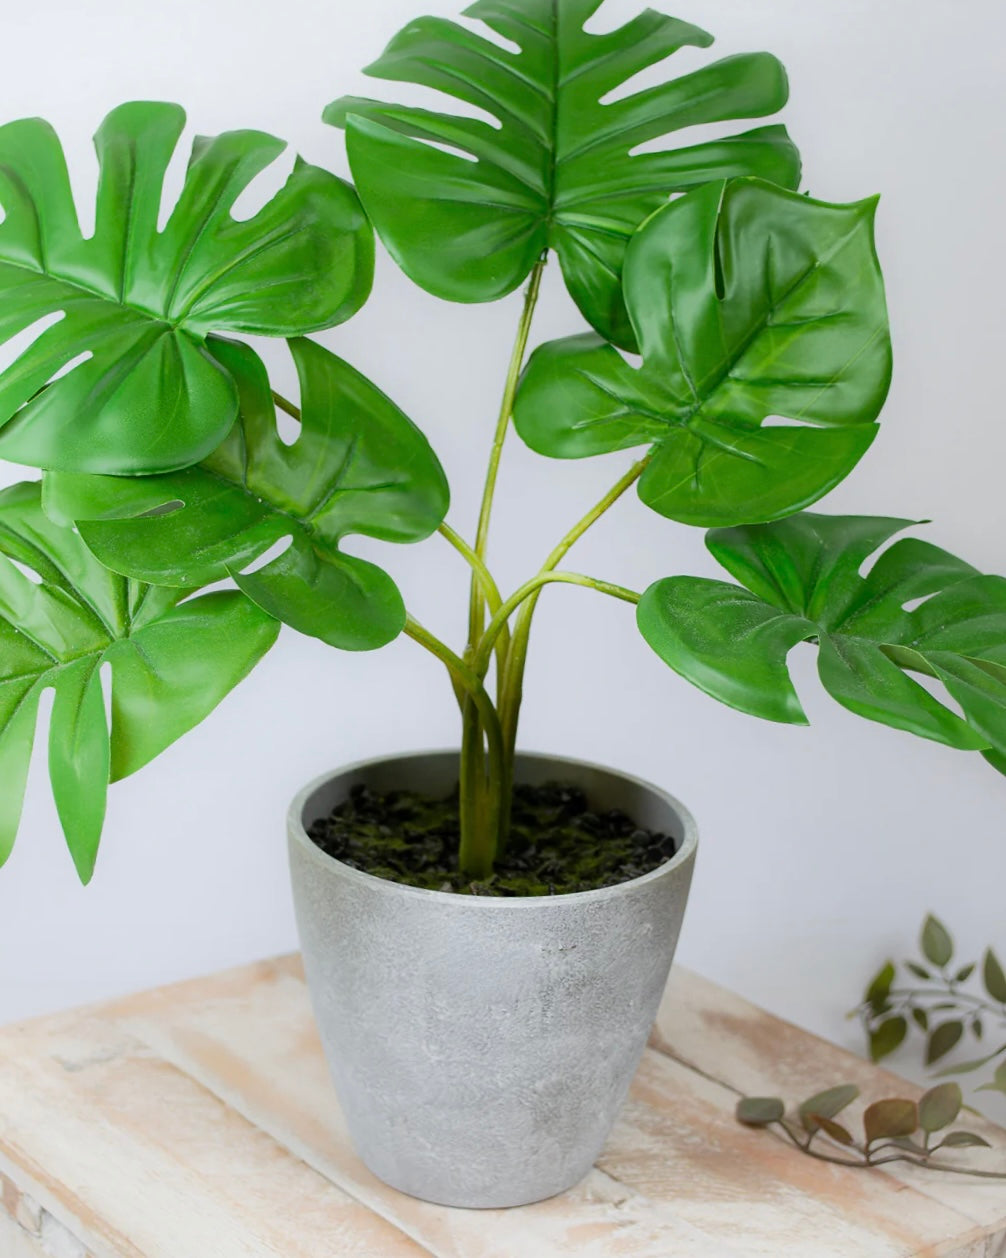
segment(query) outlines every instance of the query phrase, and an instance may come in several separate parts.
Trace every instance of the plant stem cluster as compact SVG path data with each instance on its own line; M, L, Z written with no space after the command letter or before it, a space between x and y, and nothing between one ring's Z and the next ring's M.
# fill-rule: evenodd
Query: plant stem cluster
M474 545L445 523L438 531L471 568L467 644L460 655L410 616L404 632L445 664L462 713L462 749L460 774L461 870L472 879L486 879L507 841L517 733L532 620L541 592L550 583L582 586L636 605L641 595L624 587L558 567L572 546L638 479L646 465L646 457L636 462L558 542L536 573L505 598L486 563L494 498L503 447L511 418L546 259L543 254L532 271L513 348L489 458Z

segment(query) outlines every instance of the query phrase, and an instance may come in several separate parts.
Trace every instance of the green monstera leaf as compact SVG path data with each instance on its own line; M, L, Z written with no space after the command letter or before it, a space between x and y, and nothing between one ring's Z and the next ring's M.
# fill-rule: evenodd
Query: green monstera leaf
M66 839L81 879L87 883L93 871L105 812L108 783L135 772L200 721L240 682L274 642L280 625L238 591L216 592L189 599L190 590L154 588L113 574L102 567L72 530L56 526L42 511L38 483L20 483L0 494L0 865L8 858L18 829L40 698L47 689L55 690L49 737L49 767L54 797ZM111 729L107 717L100 673L106 663L111 668Z
M401 632L407 617L398 587L381 568L339 549L344 536L361 534L391 542L414 542L429 536L442 522L450 499L444 474L425 437L389 399L349 365L314 342L301 338L290 343L302 390L301 433L290 447L278 436L274 401L265 367L249 347L217 340L213 351L239 383L242 419L226 442L199 466L160 476L128 479L55 473L46 477L46 508L59 519L78 521L83 538L102 562L114 570L161 584L202 585L229 575L264 610L298 630L342 649L372 649L386 644ZM285 538L291 539L288 548L253 571L242 571Z
M530 448L552 457L576 458L648 444L654 447L639 483L639 497L660 514L689 524L710 526L773 520L811 504L847 475L871 443L890 379L891 357L883 283L873 244L874 200L840 206L812 200L755 180L744 179L699 188L656 213L636 234L626 254L623 288L644 361L638 369L593 333L547 343L532 353L517 395L514 417L517 430ZM792 424L765 423L772 418L792 419Z
M863 576L860 568L882 545L912 522L889 518L833 516L805 513L779 522L710 531L706 542L712 554L743 585L685 576L659 580L645 592L637 610L641 634L667 664L707 693L737 709L775 721L807 723L787 669L787 652L800 641L817 641L819 674L825 689L843 706L859 715L958 748L1006 753L1006 578L984 574L947 552L917 538L902 538L881 553ZM912 673L937 679L964 715L957 715L912 677Z
M63 153L56 135L44 120L26 119L0 128L0 344L56 312L61 315L0 376L0 456L35 467L133 475L187 466L208 454L226 436L238 412L235 384L207 349L206 335L215 330L288 337L336 324L356 311L369 293L373 263L373 234L352 187L323 170L298 161L283 189L253 216L240 222L230 213L239 194L286 146L262 132L240 131L195 141L182 192L162 232L157 227L165 172L185 121L180 106L136 101L109 113L95 137L100 169L94 233L85 238L79 228Z
M707 47L713 38L697 27L650 10L610 33L592 34L582 29L602 0L479 0L464 12L515 45L508 48L445 19L424 16L407 25L366 73L431 88L490 114L492 121L360 98L342 98L329 106L324 119L346 129L349 160L358 189L381 238L407 276L438 297L465 302L491 301L517 288L546 248L557 252L569 291L587 320L608 338L631 349L634 337L621 299L619 279L626 243L639 224L673 194L705 182L748 173L796 188L800 171L799 156L781 125L658 152L635 153L640 146L698 125L766 116L781 108L789 94L785 73L778 60L766 53L731 56L675 79L610 101L606 98L638 73L687 46Z

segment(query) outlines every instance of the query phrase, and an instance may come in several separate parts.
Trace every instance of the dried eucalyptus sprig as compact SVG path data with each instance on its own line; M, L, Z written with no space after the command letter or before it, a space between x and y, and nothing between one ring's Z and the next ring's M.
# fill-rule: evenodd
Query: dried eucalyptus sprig
M934 1143L934 1137L954 1123L962 1107L962 1091L956 1083L943 1083L926 1092L919 1101L895 1097L874 1101L863 1113L864 1139L858 1140L846 1126L837 1121L837 1116L859 1097L859 1089L853 1084L839 1085L813 1095L800 1105L795 1118L787 1117L785 1103L778 1097L744 1097L737 1103L737 1120L751 1127L777 1127L802 1152L813 1158L862 1170L898 1161L921 1167L982 1178L1006 1179L1006 1172L953 1166L931 1160L940 1150L971 1147L992 1148L982 1136L967 1130L949 1131Z
M920 959L903 961L900 972L893 960L885 963L869 983L862 1002L849 1016L859 1016L867 1036L871 1056L875 1062L899 1048L911 1029L925 1036L925 1064L933 1065L953 1050L968 1033L976 1042L992 1041L997 1046L978 1058L967 1060L937 1072L938 1077L974 1071L1000 1061L991 1081L979 1088L1006 1093L1006 973L993 948L986 948L981 962L955 963L954 940L944 924L931 914L925 920L920 937Z

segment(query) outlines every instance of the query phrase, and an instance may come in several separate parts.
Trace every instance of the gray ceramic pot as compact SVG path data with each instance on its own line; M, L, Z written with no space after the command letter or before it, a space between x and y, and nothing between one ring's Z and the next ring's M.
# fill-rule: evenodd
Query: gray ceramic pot
M643 826L676 836L679 849L670 861L642 877L605 889L552 897L482 898L412 888L358 872L325 854L308 837L304 828L342 802L355 784L446 794L458 780L456 751L393 757L354 765L314 782L295 799L289 815L289 845L295 905L309 988L324 1047L352 1139L366 1165L386 1183L422 1199L455 1206L494 1207L524 1204L563 1192L586 1174L602 1148L629 1086L656 1014L681 926L696 852L697 832L689 812L668 794L642 781L584 763L530 753L517 756L517 780L533 784L557 779L583 787L594 808L622 808Z

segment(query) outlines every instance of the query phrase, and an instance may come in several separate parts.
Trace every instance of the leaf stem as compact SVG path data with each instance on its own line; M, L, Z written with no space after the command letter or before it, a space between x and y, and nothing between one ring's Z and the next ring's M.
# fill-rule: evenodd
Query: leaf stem
M439 639L412 617L408 616L404 632L444 663L456 684L463 688L465 697L464 710L465 720L472 720L470 713L474 713L485 735L488 746L488 766L490 775L497 781L504 781L503 744L498 714L481 681L466 662ZM479 879L487 877L491 871L496 847L483 841L485 837L479 830L466 832L463 827L459 858L462 870L472 878ZM485 834L493 838L499 834L501 799L489 793Z
M540 592L538 588L524 602L512 633L506 668L499 696L500 715L506 753L511 758L515 748L531 623ZM638 479L649 462L648 455L633 464L564 536L548 555L538 575L542 576L554 570L576 542Z
M523 602L548 583L565 583L589 588L627 602L637 604L641 596L637 593L624 587L577 573L558 571L545 571L528 580L503 602L494 614L486 628L478 649L473 658L473 671L479 676L484 676L488 668L490 653L498 644L506 630L508 619Z
M917 998L930 1000L952 998L962 1004L968 1004L976 1011L991 1013L1001 1018L1006 1018L1006 1006L989 1000L978 994L965 991L949 983L946 987L939 987L904 989L892 988L887 995L908 1003ZM869 1011L871 1005L865 1000L859 1009Z
M487 877L496 854L502 850L508 829L512 756L502 738L495 709L496 726L484 728L478 707L469 699L462 706L462 739L460 771L461 868L473 877ZM502 452L511 416L548 251L543 251L532 269L507 373L485 478L473 554L484 570L494 496ZM483 630L487 597L479 568L474 568L470 588L467 660L478 650ZM507 653L502 646L498 655L497 688L501 694ZM499 737L498 755L493 752L492 739ZM490 744L487 763L487 738Z
M931 1158L919 1158L907 1151L880 1158L874 1157L871 1153L862 1151L861 1146L855 1146L864 1154L859 1160L823 1153L810 1147L810 1140L801 1140L783 1120L773 1124L780 1128L794 1145L804 1154L814 1159L856 1169L868 1169L896 1162L901 1162L918 1167L934 1171L1001 1180L1006 1179L1006 1172L987 1171L953 1166L931 1161Z
M484 561L468 543L450 526L445 522L439 526L437 531L467 562L480 585L491 615L495 616L501 606L502 598L496 582ZM509 632L505 631L497 647L501 670L505 661L505 654L509 641Z
M632 465L627 471L565 535L551 552L542 566L542 571L554 570L579 538L613 505L617 502L632 485L637 481L652 457L648 454Z
M271 392L273 401L276 406L285 413L299 422L302 418L301 410L294 404L277 391L273 389Z
M830 1162L834 1164L857 1168L861 1168L867 1165L865 1161L839 1157L819 1152L811 1148L808 1140L801 1140L784 1121L776 1124L801 1152L814 1159Z
M543 252L532 269L525 294L523 308L509 364L487 468L477 527L474 551L479 561L485 562L494 496L503 446L508 429L528 341L535 307L539 296L541 280L547 258L547 252ZM473 579L470 602L469 631L469 646L475 650L482 632L484 606L480 585Z

